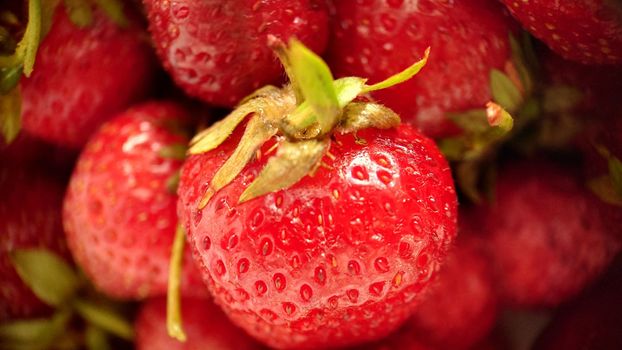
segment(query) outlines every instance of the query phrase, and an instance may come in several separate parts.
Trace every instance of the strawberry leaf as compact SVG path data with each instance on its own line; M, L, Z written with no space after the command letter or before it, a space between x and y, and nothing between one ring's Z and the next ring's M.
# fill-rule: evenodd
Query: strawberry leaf
M14 89L15 89L19 82L22 74L22 66L15 66L17 67L6 68L0 69L0 94L4 95L10 93Z
M333 84L336 92L339 105L340 108L344 108L347 104L354 100L365 88L366 79L355 77L346 77L335 80Z
M317 168L321 159L327 150L329 145L329 140L325 139L319 140L313 139L295 142L283 141L279 146L276 156L271 157L256 179L247 187L240 197L239 202L244 202L263 195L272 192L287 188L294 184Z
M167 309L166 322L168 335L182 342L186 342L186 335L183 329L182 320L180 288L181 282L181 275L183 266L183 255L185 240L185 233L182 227L178 224L176 231L171 253L169 272L167 300Z
M250 114L256 111L251 101L237 108L233 112L223 119L213 124L213 125L197 134L190 142L189 154L201 154L213 150L226 140L240 123Z
M394 112L388 108L378 104L372 103L362 103L352 102L346 106L341 124L337 127L337 131L344 133L350 133L370 127L381 129L387 129L399 126L400 122L400 117Z
M83 28L87 27L91 25L93 21L93 15L91 5L89 2L82 0L64 0L67 13L72 23L78 27Z
M415 63L404 70L378 83L371 85L367 85L363 90L364 93L370 92L378 90L385 89L399 84L408 80L418 73L426 65L430 52L429 46L425 51L423 58Z
M611 155L609 158L608 162L609 174L613 187L619 196L622 196L622 162L617 158Z
M129 22L123 11L123 3L119 0L94 0L95 2L114 23L123 28L128 26Z
M79 278L70 265L55 254L43 249L22 249L11 252L11 260L16 270L23 281L33 292L39 299L51 306L60 306L69 300L74 296L80 286L81 282Z
M228 184L243 170L247 163L251 161L257 150L277 132L276 128L271 126L258 116L254 116L249 122L239 143L233 153L216 173L210 183L209 187L204 196L199 204L199 209L204 208L215 193Z
M446 116L451 120L459 127L463 130L472 133L482 133L488 130L490 126L487 120L486 110L481 108L469 110L461 113L450 113Z
M21 127L21 95L18 87L16 87L8 93L0 96L0 131L5 143L8 144L12 142L18 135Z
M56 313L51 317L47 319L34 319L10 321L6 323L0 324L0 349L44 350L50 348L65 331L68 324L71 318L71 313L67 310L63 310Z
M159 154L160 157L168 159L180 160L184 160L186 157L187 145L179 143L175 143L170 145L164 146L160 149Z
M518 111L523 101L523 97L519 90L508 76L499 70L493 69L490 74L490 81L491 91L494 101L511 113Z
M85 336L85 344L87 350L113 350L109 343L107 335L101 328L92 325L88 325L86 329Z
M297 40L291 40L288 48L287 53L291 67L291 73L306 102L308 102L311 109L320 128L324 132L328 132L334 125L340 113L339 103L333 83L334 80L329 68L323 60Z
M612 177L605 175L590 180L588 182L588 186L592 192L604 202L607 203L618 206L622 206L622 194L615 189L613 184Z
M94 303L90 301L77 299L72 304L76 312L90 324L98 327L125 340L132 340L134 336L134 332L132 324L129 322L114 309L102 303Z

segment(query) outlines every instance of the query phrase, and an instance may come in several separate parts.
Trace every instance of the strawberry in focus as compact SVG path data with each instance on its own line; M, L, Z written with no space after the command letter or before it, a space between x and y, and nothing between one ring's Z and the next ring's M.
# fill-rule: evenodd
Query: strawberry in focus
M107 122L91 139L80 156L69 185L64 204L63 222L67 235L69 246L76 260L97 288L110 296L137 299L165 294L167 288L169 256L177 223L176 210L176 179L183 160L187 139L183 129L188 120L187 113L182 107L170 102L150 102L130 109ZM187 251L182 284L185 292L191 295L205 295L203 284Z
M167 0L144 0L156 49L165 68L181 88L188 94L211 104L226 107L233 107L244 97L261 86L281 81L282 69L268 45L268 36L274 36L286 42L291 37L298 38L315 51L322 52L325 48L328 35L328 15L325 0L294 0L261 1L239 0L229 1L181 0L171 2Z
M188 339L182 343L170 337L166 331L166 300L162 298L157 298L146 301L141 307L135 324L136 336L136 349L141 350L192 350L207 349L230 350L250 350L263 348L244 333L244 331L234 326L226 317L220 309L211 300L195 298L182 298L182 314Z
M586 64L622 64L622 6L618 1L598 0L585 0L581 1L565 0L558 1L538 0L524 1L502 0L514 17L533 35L543 41L553 50L564 58Z
M15 166L7 167L8 163L0 164L0 274L2 278L0 289L0 322L14 318L20 318L34 316L39 316L50 309L35 296L29 287L25 285L15 269L11 261L11 253L17 249L36 248L41 248L49 250L65 257L69 256L62 228L61 213L63 186L54 179L41 175L45 172L40 169L25 169Z
M384 88L409 79L425 65L427 56L403 72L374 85L366 85L365 79L354 77L334 80L326 64L298 41L291 41L289 47L274 44L292 84L280 89L268 86L253 94L228 116L196 136L191 143L190 156L184 164L180 183L178 211L206 281L215 300L236 324L269 346L280 348L308 348L349 346L381 338L395 329L411 315L420 299L419 294L435 274L456 234L456 195L448 164L433 142L411 127L399 124L399 116L382 105L354 100L359 94ZM235 127L247 119L244 132Z
M482 108L492 97L489 77L492 69L503 69L511 58L509 36L514 27L510 18L504 14L503 8L493 1L452 1L424 0L415 2L380 0L362 1L347 0L334 2L336 9L332 24L334 34L328 52L328 63L338 77L351 75L368 77L370 81L377 81L402 69L428 45L435 49L426 70L426 79L406 81L403 85L372 93L373 97L398 113L404 120L418 127L428 136L436 138L457 134L461 130L448 118L447 113L460 113L475 108Z
M597 278L607 267L620 248L620 209L603 202L588 190L576 174L576 169L558 164L538 162L519 162L505 168L500 172L496 188L496 199L492 204L479 208L478 213L483 231L487 233L497 270L497 276L504 302L513 307L554 307L572 298Z
M129 22L125 28L121 27L99 9L92 8L92 22L83 27L78 26L70 19L65 6L57 6L50 30L39 48L34 69L31 76L21 80L22 114L22 127L33 135L62 146L79 149L84 145L89 137L104 122L146 94L154 67L154 59L138 20L128 14Z

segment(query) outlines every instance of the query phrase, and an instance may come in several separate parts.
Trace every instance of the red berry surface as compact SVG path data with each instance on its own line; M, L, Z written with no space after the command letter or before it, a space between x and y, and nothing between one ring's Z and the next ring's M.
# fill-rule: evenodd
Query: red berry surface
M156 298L147 301L142 305L135 325L137 350L207 350L211 349L226 350L249 350L262 348L240 329L233 325L227 318L220 308L207 299L193 298L182 298L182 311L183 325L187 338L186 342L181 342L169 336L166 329L166 298Z
M409 320L405 328L409 330L403 340L414 339L419 339L439 349L468 349L485 338L491 330L496 319L497 309L497 300L496 287L493 277L493 272L485 252L480 248L481 244L475 241L462 239L449 255L447 261L438 274L436 281L431 284L427 295L422 301L413 317ZM460 228L460 235L465 234L462 222Z
M520 307L555 306L572 298L599 276L609 264L620 247L620 209L604 203L589 191L577 176L577 169L540 161L536 162L519 162L507 167L500 172L496 189L496 199L490 207L481 209L482 226L489 236L491 247L498 270L498 279L505 301L510 305Z
M59 6L56 11L51 29L39 47L33 74L21 80L22 108L22 120L23 128L33 135L57 144L74 148L81 148L93 132L105 121L128 106L131 102L145 95L153 68L153 57L143 31L137 22L132 21L127 28L121 28L99 10L94 10L92 24L84 28L79 28L69 19L63 6Z
M599 0L585 0L581 1L567 0L554 1L544 0L517 1L512 0L502 0L509 10L531 34L543 41L552 49L565 58L586 64L622 64L622 6L619 1Z
M63 192L63 186L55 180L43 174L48 170L37 169L30 169L30 171L2 162L0 166L0 275L2 279L0 286L0 322L13 318L36 316L47 310L47 306L42 303L22 281L14 268L10 258L10 253L18 249L37 248L47 249L62 256L69 256L63 232L61 217L61 208Z
M328 16L325 0L236 0L230 1L180 0L176 1L162 0L144 0L149 19L151 32L161 61L176 83L188 94L211 104L228 107L232 107L248 94L267 84L279 82L285 74L268 43L268 36L274 36L286 42L291 37L296 37L317 53L325 49L328 33Z
M451 1L425 0L417 1L371 0L363 1L345 0L335 2L336 12L332 24L333 36L328 54L328 62L336 76L359 76L368 78L371 83L380 81L412 64L413 59L421 57L426 47L431 47L429 62L418 77L395 87L372 93L380 102L394 110L406 121L418 127L429 137L443 137L460 131L447 117L448 112L463 112L470 109L483 107L492 98L489 83L490 70L494 68L503 70L505 64L510 60L509 35L513 25L504 14L501 7L493 1Z
M167 183L181 167L182 160L163 155L167 148L183 146L187 143L187 138L177 133L178 122L183 124L186 112L176 104L168 102L150 102L130 109L105 124L91 139L80 156L69 185L64 204L63 220L70 248L76 260L97 287L109 295L121 298L140 298L165 294L167 289L169 260L174 233L177 224L176 209L177 198L174 188L167 188ZM186 255L183 282L186 292L191 294L202 293L204 288L198 271L194 270L189 251Z
M214 151L189 157L183 168L179 192L179 213L194 248L204 276L216 301L234 322L268 345L281 348L312 348L349 345L383 337L395 329L412 314L418 302L420 290L428 284L442 261L456 233L456 197L448 165L432 141L404 124L396 129L381 131L373 129L361 130L357 136L366 141L364 146L351 135L335 135L330 151L335 158L325 157L326 166L287 189L238 204L239 195L266 163L267 155L250 163L232 183L215 194L203 210L197 206L215 172L234 149L239 132Z

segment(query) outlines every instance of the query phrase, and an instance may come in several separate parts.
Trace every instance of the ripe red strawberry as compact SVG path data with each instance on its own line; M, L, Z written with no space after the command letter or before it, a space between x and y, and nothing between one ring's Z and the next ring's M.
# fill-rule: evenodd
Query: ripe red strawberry
M316 52L324 51L328 35L328 16L325 0L295 0L259 1L241 0L227 1L181 0L177 1L161 0L143 0L148 12L151 32L161 61L176 83L187 93L211 104L228 107L232 107L244 97L263 85L278 82L284 74L267 43L267 38L272 35L284 41L292 37L300 39Z
M52 26L39 48L33 73L29 78L23 78L21 82L22 106L22 127L31 134L60 145L75 148L81 148L92 133L105 121L145 94L154 65L150 49L138 22L132 19L126 28L121 28L99 10L94 9L92 23L84 28L79 28L69 19L63 6L59 6L56 10Z
M602 282L595 289L590 291L575 302L562 308L557 313L550 324L540 336L533 348L537 350L559 350L592 349L613 350L622 348L622 334L620 330L622 326L622 300L620 296L622 292L622 260L618 258L617 265L610 271Z
M432 48L430 63L425 67L425 78L409 81L400 86L373 93L374 97L400 114L404 120L418 127L429 137L444 137L460 131L449 119L446 114L462 112L475 108L482 108L492 97L489 80L491 69L503 69L510 60L509 34L513 27L511 21L504 14L501 6L492 1L443 1L433 0L415 1L371 0L361 1L335 1L336 12L332 28L334 34L328 53L328 62L337 76L361 76L375 82L404 68L428 46Z
M17 249L28 248L44 248L66 257L69 255L63 233L61 219L61 207L63 192L63 187L55 181L44 176L42 170L30 171L5 163L0 165L0 273L2 280L0 287L0 322L13 318L18 318L39 315L49 308L34 295L30 288L25 285L15 270L11 262L9 254Z
M169 102L152 102L129 109L104 125L90 140L80 157L71 179L65 200L63 220L70 248L76 260L96 286L103 292L119 298L141 298L164 294L167 288L169 258L177 220L175 207L177 198L174 186L170 188L181 165L187 138L178 132L186 119L186 113L181 107ZM183 282L189 294L203 294L203 288L198 272L194 270L190 255L186 254Z
M460 241L457 247L449 255L446 263L440 271L435 282L430 287L427 295L422 301L413 317L406 324L406 331L400 342L406 342L410 339L417 339L440 349L468 349L484 339L494 326L497 312L497 301L496 288L493 278L493 272L489 265L489 260L478 242L469 239ZM461 221L459 234L463 235L469 231L477 228L465 228Z
M249 350L262 348L249 337L240 329L234 326L226 317L220 309L209 300L196 298L188 298L182 299L182 313L184 325L188 339L184 342L179 342L168 335L166 329L166 301L163 297L146 301L142 306L135 325L136 339L136 349L141 350L192 350L207 349L230 350Z
M522 307L543 306L555 306L572 298L599 276L619 250L621 229L619 225L622 213L619 209L604 203L590 192L576 175L571 174L577 169L541 162L520 162L506 168L500 173L496 189L496 199L492 205L479 209L484 229L488 234L498 273L498 278L505 301L512 306Z
M274 347L307 347L336 346L376 339L390 333L414 311L419 291L427 284L442 260L455 233L456 203L449 168L433 142L406 125L394 130L385 131L369 130L358 131L358 136L366 141L366 146L358 145L354 137L337 135L330 150L335 160L326 160L330 169L319 168L313 177L306 177L291 188L240 204L236 199L266 163L267 156L249 164L234 181L215 195L204 209L196 209L206 187L218 169L235 148L236 140L228 140L215 151L191 157L184 164L180 186L180 215L185 225L214 298L237 324L262 341Z
M581 1L565 0L559 1L537 0L524 1L502 0L510 11L530 33L542 40L552 49L565 58L586 64L622 64L622 6L618 1L598 0L587 0Z

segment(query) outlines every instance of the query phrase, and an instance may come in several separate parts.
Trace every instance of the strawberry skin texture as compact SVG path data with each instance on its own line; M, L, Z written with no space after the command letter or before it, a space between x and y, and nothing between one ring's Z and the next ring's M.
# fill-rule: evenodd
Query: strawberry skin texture
M144 34L137 21L133 21L127 29L120 28L97 9L93 11L93 21L91 26L81 29L73 24L68 17L64 7L60 6L56 11L51 29L39 48L33 73L29 78L22 79L21 83L23 128L32 134L50 142L67 147L78 149L84 145L92 133L104 122L146 94L156 63Z
M185 137L172 132L166 125L183 119L187 114L181 107L169 102L151 102L130 109L102 126L89 142L81 154L71 179L64 203L63 221L70 249L76 260L97 288L111 296L119 298L137 299L165 294L167 287L169 260L174 233L177 222L176 209L177 196L167 188L166 183L181 166L182 160L162 157L160 153L163 148L175 144L185 145L188 141ZM198 272L194 270L189 250L185 257L182 290L190 294L203 293L204 288Z
M556 1L542 0L519 1L513 0L501 0L507 7L512 14L530 33L543 41L554 51L567 59L586 64L622 64L622 6L617 1L599 0L585 0L581 1L567 0Z
M183 324L187 338L186 342L180 342L168 335L166 327L166 298L156 298L147 301L141 306L135 326L137 350L206 350L210 349L227 350L258 350L263 348L255 342L240 329L233 325L219 307L214 304L211 300L199 298L185 298L181 299Z
M61 216L61 209L64 187L55 180L41 175L50 170L34 169L27 170L12 165L8 167L8 163L0 164L0 275L2 279L0 286L0 322L10 319L35 316L39 316L49 310L47 306L34 295L30 289L24 284L11 263L9 254L16 249L35 248L45 248L68 259L69 254L63 232Z
M427 285L442 261L456 233L456 196L448 164L432 141L408 126L402 126L397 129L382 131L367 129L357 133L368 145L358 145L352 135L336 135L330 150L335 159L323 159L331 169L319 168L313 177L306 177L292 187L240 204L236 203L242 191L258 173L269 157L265 155L249 164L231 184L216 193L204 209L199 210L197 205L215 172L234 149L239 132L214 151L189 157L184 165L179 190L179 215L186 228L204 277L216 301L236 324L267 345L278 348L314 348L344 346L381 338L395 329L412 314L418 302L420 290Z
M480 208L478 215L483 219L482 225L489 236L489 241L496 265L501 292L505 303L515 307L547 307L556 306L574 297L602 273L620 249L621 229L619 223L622 218L620 209L606 204L589 192L582 181L570 174L578 170L543 162L516 164L505 169L500 173L496 189L496 200L493 206Z
M144 0L150 24L150 29L161 61L176 83L188 94L211 104L231 108L244 97L263 85L279 82L284 74L281 66L267 43L268 36L272 35L284 41L294 36L315 52L323 52L328 36L328 12L324 0L236 0L223 2L219 0Z
M428 293L419 306L414 316L410 319L405 327L408 331L408 338L419 338L426 343L440 349L468 349L485 338L494 326L497 312L497 299L496 288L490 263L482 249L482 245L472 240L459 240L458 244L449 255L445 264L439 272L435 281L429 287ZM460 228L460 238L464 237L465 232L461 219Z
M372 93L373 97L400 114L403 120L417 126L427 135L434 138L452 135L460 131L447 117L447 113L464 111L475 108L482 108L491 98L489 75L491 68L502 69L506 62L510 60L509 35L513 27L512 21L494 1L450 1L424 0L415 2L396 0L370 0L362 1L346 0L335 2L335 15L332 22L333 38L329 47L327 60L335 76L358 76L367 77L371 83L378 82L412 64L414 58L421 57L426 47L431 47L430 59L420 76L395 87Z

